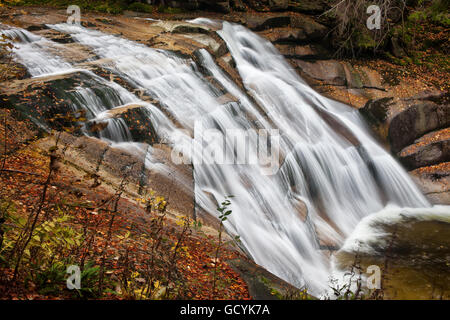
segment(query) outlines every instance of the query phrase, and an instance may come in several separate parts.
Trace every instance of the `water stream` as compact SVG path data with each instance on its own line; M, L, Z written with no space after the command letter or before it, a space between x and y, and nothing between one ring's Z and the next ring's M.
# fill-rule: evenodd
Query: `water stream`
M239 235L243 246L255 262L282 278L299 287L306 285L312 293L319 294L327 289L331 266L328 256L320 247L321 238L326 237L328 241L341 246L363 218L387 208L430 208L431 206L399 164L372 139L361 117L353 108L321 96L305 83L270 43L249 30L239 25L223 22L218 34L226 43L245 86L245 92L225 75L206 50L201 50L197 62L166 51L151 48L132 41L75 25L61 24L49 26L54 29L71 35L74 40L92 49L98 57L112 61L103 66L152 98L158 100L160 109L139 99L133 94L115 83L106 81L87 70L82 71L109 92L109 101L106 105L91 88L78 88L73 95L76 108L87 108L92 114L91 118L100 118L105 110L131 103L138 103L146 106L159 137L169 143L175 151L182 151L194 164L195 194L197 207L215 216L218 202L226 195L232 195L232 213L225 223L228 233ZM214 152L205 153L205 147L216 152L222 152L225 158L236 159L236 148L246 148L245 152L250 159L258 158L258 138L249 133L247 144L237 146L224 138L229 130L248 132L252 129L279 130L280 168L271 174L265 173L261 165L252 163L222 164L212 161ZM32 76L41 76L59 72L72 72L76 68L62 58L50 54L46 49L51 42L23 30L14 29L2 31L18 40L14 53L17 60L26 66ZM120 118L115 120L105 138L119 142L131 141L129 133ZM233 95L233 100L224 102L221 98L226 93ZM213 85L207 77L212 77L226 92ZM301 217L302 203L307 207L307 217ZM214 129L215 134L204 138L208 129ZM204 19L198 23L213 23Z

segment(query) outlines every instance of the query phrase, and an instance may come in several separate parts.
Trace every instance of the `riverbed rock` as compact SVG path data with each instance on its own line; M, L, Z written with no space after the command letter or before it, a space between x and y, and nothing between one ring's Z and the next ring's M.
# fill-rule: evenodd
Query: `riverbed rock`
M291 285L285 281L277 277L263 268L252 262L245 259L234 259L227 262L233 267L233 269L239 273L247 284L252 299L259 300L274 300L291 299L295 298L300 299L315 299L314 297L306 293L302 294L300 290Z
M70 75L58 76L50 76L44 79L38 79L34 78L21 80L6 84L0 87L0 92L3 96L4 101L12 105L26 117L30 118L38 125L42 127L49 127L59 129L72 125L74 121L70 118L74 116L69 100L66 100L67 96L67 92L74 88L83 79L87 79L82 73L74 73Z
M194 205L192 166L188 165L175 166L171 160L171 146L152 139L152 135L147 137L141 129L151 127L152 123L142 122L141 106L121 106L111 112L111 117L127 120L135 140L144 143L112 146L108 143L92 137L70 135L65 133L61 135L61 144L66 147L62 158L92 176L96 176L113 189L119 186L124 177L128 178L127 193L134 195L143 195L147 189L154 189L158 195L162 195L169 199L171 210L182 215L196 216ZM430 96L416 97L399 102L387 100L388 104L371 102L365 109L377 125L387 124L390 128L389 137L394 143L394 153L400 151L401 160L409 169L420 168L410 172L416 182L432 202L450 204L449 177L450 167L441 164L448 159L448 138L435 140L430 143L421 144L426 138L421 136L435 130L433 137L438 136L441 129L448 127L448 110L440 100ZM325 59L326 55L317 50L329 32L328 28L308 17L299 14L270 12L263 15L253 14L245 15L242 19L249 27L276 44L279 49L295 63L295 67L311 77L332 85L361 90L372 85L365 76L348 63ZM186 57L192 57L200 49L206 48L216 59L217 64L243 89L241 81L233 60L220 40L212 36L214 28L179 21L135 23L129 28L98 19L95 23L87 21L86 25L98 27L103 24L109 25L107 31L158 49L170 50ZM17 94L18 104L24 110L32 109L35 103L49 108L69 109L68 105L54 99L54 85L59 79L42 80L46 88L39 88L37 80L29 81L30 91L24 90ZM270 298L274 296L273 292L282 292L277 287L267 286L266 276L259 277L260 270L239 262L237 268L249 277L248 284L254 298ZM30 25L42 19L49 23L56 23L42 14L38 17L25 17L26 24L33 32L37 32L76 51L83 49L66 36L48 31L42 27ZM327 6L324 1L289 1L289 7L301 12L316 13L323 12ZM325 232L316 230L316 237L320 250L336 250L340 244ZM354 146L360 145L358 139L342 125L322 114L323 118ZM260 10L285 10L286 1L280 0L261 1ZM213 1L208 4L228 13L230 5L229 1ZM308 217L306 205L298 204L298 217L305 223ZM77 63L92 60L89 51L85 58L78 54L68 60ZM217 99L225 105L236 101L235 97L225 94ZM217 220L205 213L204 221L215 220L217 228ZM145 167L146 158L151 159L151 166ZM57 18L63 22L66 17L63 13ZM142 125L134 134L133 125ZM237 8L246 9L245 5L238 4ZM233 8L239 0L231 1ZM314 59L319 61L305 61L301 59ZM48 100L34 99L43 96ZM410 119L420 119L418 124ZM47 143L47 150L53 144ZM198 213L197 218L202 219L202 215ZM170 169L162 172L162 167ZM409 131L415 133L408 136ZM118 22L123 18L117 17Z
M264 37L273 43L298 43L306 41L308 39L308 35L306 34L305 30L301 28L296 28L286 27L284 28L277 28L265 30L258 33L260 35Z
M430 131L444 128L450 126L450 104L439 105L431 101L425 101L423 102L416 102L404 110L400 111L390 122L388 136L392 151L397 152L408 145L413 143L415 139Z
M45 28L34 33L44 36L51 41L63 44L74 43L74 41L70 35L65 33L60 32L52 29ZM29 27L28 30L30 29Z
M290 32L295 33L302 29L302 34L299 35L300 39L299 40L306 40L309 42L321 42L328 32L329 31L327 27L317 22L313 19L307 16L302 15L282 14L271 13L266 15L253 15L249 14L245 16L245 23L247 27L266 36L273 31L276 40L278 34L280 39L285 34ZM303 39L303 33L307 38Z
M431 166L426 167L422 167L409 172L414 181L419 187L420 189L426 196L431 203L436 204L450 205L450 162L446 162Z
M404 166L409 170L415 169L421 167L429 166L450 161L450 128L440 130L431 132L416 140L415 143L403 149L399 152L399 159Z
M267 16L255 15L247 15L245 18L245 23L247 27L255 31L261 31L273 28L288 27L291 23L291 18L289 15L281 14L268 14Z
M132 198L141 197L152 189L158 195L163 196L169 201L172 214L194 217L194 204L192 167L187 164L174 164L171 160L171 147L166 145L158 145L152 146L137 143L112 145L97 138L84 136L79 137L63 132L59 135L59 143L58 153L62 161L75 167L79 170L86 172L85 179L92 179L92 183L101 182L102 186L109 188L113 191L118 189L123 183L126 191ZM47 151L55 145L55 135L38 141L37 146ZM144 164L149 164L148 159L151 159L151 167ZM168 171L162 170L163 165Z
M319 250L324 251L337 251L341 247L342 243L334 236L326 232L321 231L319 228L315 227L315 235L317 243Z
M174 33L201 33L208 34L210 30L210 28L206 27L207 26L187 22L171 20L161 20L152 24L152 27L158 27L162 28L165 32Z
M304 59L310 60L313 59L322 59L328 56L329 52L325 48L320 45L316 44L301 45L289 44L275 44L275 46L281 54L287 58Z
M291 16L291 28L300 28L304 30L310 40L313 41L319 40L323 41L329 32L329 28L318 22L314 19L308 16L304 15L297 14Z
M389 106L392 102L393 98L391 97L382 98L378 99L370 100L363 106L365 107L360 108L359 111L365 118L369 123L376 125L380 125L384 123L387 119L389 114Z
M129 130L134 142L144 142L148 144L152 145L159 142L159 138L156 133L154 126L151 120L151 112L146 106L137 104L130 104L128 105L120 106L109 110L104 113L105 118L109 118L122 119Z
M76 134L81 134L82 128L85 128L93 134L100 132L108 127L100 121L93 120L95 115L91 109L92 106L82 103L77 95L72 94L80 86L88 88L99 97L111 90L104 82L91 73L86 71L75 71L62 74L14 81L0 87L0 93L5 101L12 105L25 116L31 119L39 126L48 130L52 129L61 130L69 130ZM108 102L102 101L105 107L108 108Z
M314 79L324 81L329 84L340 86L344 86L346 83L346 75L343 67L338 61L332 60L320 60L313 62L305 61L298 59L292 59L291 62L292 63L308 76Z
M289 3L288 9L297 12L313 14L317 14L322 13L328 9L329 7L329 3L328 1L320 0L290 0Z
M212 36L203 34L194 34L191 33L187 34L183 34L184 37L187 38L191 39L196 42L200 44L200 47L205 48L214 56L216 57L220 57L226 54L228 50L228 49L225 44L222 40Z
M448 299L450 292L450 275L448 271L448 258L450 254L450 224L444 215L444 209L435 214L428 214L422 217L400 213L398 217L381 219L372 223L370 227L377 236L359 236L359 243L338 252L334 255L335 269L350 273L357 268L367 275L374 274L368 267L379 266L383 275L382 290L384 299L416 300L439 299ZM416 211L419 216L422 213Z

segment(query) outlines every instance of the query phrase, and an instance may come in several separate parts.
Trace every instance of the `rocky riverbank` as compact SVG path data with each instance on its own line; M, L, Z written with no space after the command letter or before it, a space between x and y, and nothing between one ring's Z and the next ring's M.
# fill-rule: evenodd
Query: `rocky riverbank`
M175 52L181 57L199 61L199 50L207 50L220 68L238 87L245 88L225 43L215 32L221 25L200 25L185 21L199 16L243 24L271 42L287 60L293 69L316 90L326 96L358 108L380 140L405 167L428 198L435 204L450 204L450 153L449 144L450 108L447 92L419 75L400 77L394 83L386 72L386 65L390 65L393 71L402 69L386 62L383 67L377 68L378 59L364 60L337 59L328 41L330 26L316 16L327 8L325 1L317 1L308 6L301 2L269 1L267 6L255 7L251 10L235 11L239 6L239 1L233 1L232 10L227 9L227 2L218 2L213 5L226 13L209 12L173 13L139 13L128 11L121 15L114 15L83 12L81 22L85 27L126 38L150 47ZM158 101L133 88L123 79L106 68L108 61L99 57L89 48L76 42L67 34L51 29L46 25L66 22L67 18L66 10L37 7L3 9L0 15L0 23L21 28L52 41L56 53L75 66L74 72L33 79L19 63L7 62L15 67L15 73L5 75L0 84L0 92L3 106L8 109L7 121L13 129L2 133L8 136L7 150L1 154L25 153L30 163L43 156L34 153L51 154L57 138L62 148L58 148L57 154L64 177L64 184L54 186L73 194L73 187L82 181L81 192L96 197L103 193L113 195L121 185L125 175L128 182L124 190L129 207L121 213L128 219L136 220L138 227L145 222L143 208L136 199L142 198L146 191L151 189L158 195L170 200L169 212L173 220L168 224L181 232L175 221L182 216L202 222L206 235L216 237L219 222L208 214L195 210L192 165L174 165L170 160L171 146L153 133L151 122L139 105L129 105L108 114L108 118L119 118L126 122L135 141L142 143L142 150L151 149L154 162L164 164L178 173L175 178L145 167L145 154L111 145L96 138L107 125L101 122L87 123L85 127L94 137L82 136L81 128L72 125L79 122L82 115L73 114L64 98L64 92L73 90L82 84L93 89L101 87L104 80L120 84L144 100L158 106ZM229 278L237 277L247 285L236 298L286 297L292 294L293 287L254 264L241 249L229 248L228 257L224 267L230 274ZM340 246L321 234L315 234L321 250L336 250ZM223 94L219 99L224 104L237 99L211 79L211 86ZM32 170L8 159L6 169L22 171ZM2 176L5 186L13 176L13 171ZM307 208L299 205L299 216L307 217ZM99 80L76 69L87 70L103 80ZM51 130L64 131L60 134L47 135Z
M431 183L440 186L449 184L441 182L449 177L441 171L449 161L448 138L449 115L448 92L435 86L425 77L401 77L394 83L388 80L384 66L377 69L377 60L366 62L359 61L336 60L326 41L330 28L317 21L314 17L295 12L280 13L274 12L232 12L225 16L209 12L204 12L205 17L228 20L242 23L273 43L297 71L311 86L324 95L359 108L381 140L392 149L392 153L403 163L420 185L425 178L423 171L435 178L421 187L436 203L449 203L448 188L429 187ZM152 47L172 51L196 61L200 49L208 50L225 73L242 88L242 82L226 46L215 32L215 27L208 27L191 24L184 21L199 15L199 13L166 15L160 13L156 15L128 12L122 16L111 16L88 12L82 15L82 24L90 28L121 36ZM124 81L102 68L103 60L95 60L95 54L85 47L75 42L67 35L48 28L46 24L65 22L68 16L65 11L35 7L11 10L8 16L2 15L2 23L24 28L58 43L64 43L61 53L64 58L105 78L114 80L124 85ZM11 83L3 83L3 92L13 99L22 99L24 103L18 103L25 111L30 109L21 92L33 90L37 85L25 79ZM75 86L74 75L64 75L54 79L39 79L40 90L49 90L53 87ZM157 142L150 132L135 127L134 137L151 144ZM133 109L133 116L139 117L139 109ZM49 100L42 105L56 107ZM233 98L224 93L224 101ZM393 65L390 76L397 71ZM46 107L40 112L48 114ZM59 105L60 110L64 110L64 105ZM122 112L115 117L124 117ZM148 123L140 128L152 126ZM46 97L40 92L39 97ZM416 170L420 168L421 176Z

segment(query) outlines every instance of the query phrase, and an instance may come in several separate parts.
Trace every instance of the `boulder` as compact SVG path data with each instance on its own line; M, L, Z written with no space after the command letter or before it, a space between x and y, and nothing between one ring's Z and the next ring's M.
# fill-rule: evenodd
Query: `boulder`
M325 26L306 16L297 14L273 13L268 13L263 15L247 14L245 20L247 27L255 31L262 31L272 29L271 31L276 33L278 28L285 28L280 32L285 32L291 29L295 32L295 30L301 29L306 37L307 42L321 42L330 30Z
M126 183L125 191L134 198L143 195L147 191L154 190L157 195L164 196L170 204L170 212L174 214L194 217L194 200L192 166L187 164L176 165L171 160L171 147L163 144L151 146L144 144L121 144L113 146L97 138L84 136L79 137L63 132L59 135L59 155L64 162L73 166L78 169L87 173L85 179L93 179L101 182L102 186L116 190L125 178ZM55 135L38 141L37 146L47 151L55 144Z
M336 118L333 114L326 110L325 109L317 108L317 112L328 125L335 130L336 134L340 135L341 137L345 139L351 144L356 147L357 147L361 146L361 142L359 140L355 135L340 119Z
M323 48L322 46L318 45L311 44L305 45L279 44L275 44L275 46L279 51L283 55L287 58L304 59L322 59L328 56L328 51Z
M389 106L392 102L393 98L391 97L384 97L386 98L375 99L369 100L363 107L358 110L368 122L373 125L379 125L383 123L387 120L389 112Z
M211 30L209 27L202 25L186 22L180 21L176 21L166 20L164 21L159 21L153 24L152 23L152 27L157 27L162 28L165 32L176 33L201 33L208 34Z
M376 235L376 242L372 236L359 235L353 245L348 245L334 255L334 268L343 273L350 274L355 271L355 266L370 276L368 267L376 265L381 267L383 280L382 292L384 299L406 300L411 299L423 300L430 299L448 299L448 292L450 292L450 275L448 271L448 257L450 253L450 223L443 208L432 213L426 208L423 213L416 209L417 218L406 213L414 210L405 209L405 213L399 212L390 219L377 218L375 214L365 221L369 226L365 227Z
M306 293L305 293L283 280L251 261L245 258L236 259L227 261L235 271L239 273L248 286L250 296L255 300L272 300L291 299L295 298L300 299L315 299L315 298Z
M65 132L60 132L58 144L64 148L58 148L59 155L62 159L74 164L77 168L81 169L90 175L96 174L99 166L103 160L104 153L109 149L109 144L106 142L95 138L84 136L78 137ZM49 149L55 145L54 136L44 139L42 139L37 142L37 146L45 150Z
M39 31L45 29L49 29L49 27L45 24L37 24L35 25L31 25L25 28L28 31L32 32Z
M416 103L396 114L390 122L388 136L392 151L396 153L408 145L412 144L414 140L426 133L435 130L444 128L450 126L450 104L440 105L430 101L425 101Z
M298 12L310 14L318 14L322 13L328 9L330 7L328 2L323 0L290 0L289 3L288 9L295 12Z
M143 142L147 143L151 145L155 143L159 142L159 138L156 133L153 123L151 121L150 112L144 105L132 104L121 106L109 110L102 115L103 117L107 118L111 118L122 119L126 125L132 137L134 142Z
M248 15L245 22L247 27L255 31L261 31L266 30L272 28L286 27L290 26L291 22L291 15L275 14L271 14L266 16L256 15Z
M206 48L212 55L216 57L220 57L226 54L228 49L224 42L220 39L216 39L211 36L204 34L194 34L188 33L190 34L184 34L183 36L192 40L200 44L199 48L200 47Z
M422 167L409 172L414 181L432 204L450 205L450 162L440 163L441 164L426 167Z
M308 40L308 36L304 30L300 28L294 28L287 27L283 28L279 28L269 29L258 33L273 43L300 43Z
M230 54L228 54L216 60L217 65L222 68L223 72L231 79L243 90L245 90L242 79L240 75L237 71L235 67L235 63L233 59Z
M335 251L339 250L342 244L340 240L339 241L335 233L333 235L327 232L324 232L320 230L321 229L316 226L315 227L315 235L318 246L320 250L327 251Z
M76 72L69 74L19 80L13 82L9 82L0 87L0 93L3 94L3 101L11 105L25 117L29 118L35 123L42 128L53 128L59 130L65 127L70 127L74 125L74 114L72 107L70 91L74 89L80 82L84 81L88 84L89 79L85 74Z
M332 60L320 60L313 62L304 61L295 59L291 60L291 62L304 73L308 76L314 79L326 82L328 84L342 86L346 84L346 75L343 67L338 61Z
M295 28L299 28L303 29L308 38L308 41L323 41L329 32L329 29L325 26L317 22L310 17L302 15L292 15L290 27Z
M404 166L409 170L415 169L421 167L428 166L450 161L450 128L432 132L427 134L415 141L415 143L403 149L399 154L399 159Z
M298 202L294 203L294 207L299 218L300 218L302 222L306 222L306 221L308 218L308 209L306 205L303 201L296 201Z
M65 44L72 43L74 43L74 41L70 35L65 33L60 32L52 29L42 29L35 33L45 37L54 42Z

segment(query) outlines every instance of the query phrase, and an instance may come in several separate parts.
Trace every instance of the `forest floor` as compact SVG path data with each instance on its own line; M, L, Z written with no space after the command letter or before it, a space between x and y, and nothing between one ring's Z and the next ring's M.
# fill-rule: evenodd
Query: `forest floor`
M250 299L247 286L238 273L234 271L227 261L244 257L228 244L222 243L217 261L216 257L218 245L217 236L204 233L201 227L188 218L170 216L170 203L151 193L147 199L131 199L119 190L115 193L90 179L83 179L77 170L64 163L64 159L58 158L35 146L33 137L27 141L20 141L21 130L25 131L32 126L28 123L10 117L10 110L2 109L2 119L6 119L6 126L2 126L0 135L6 138L7 153L2 158L0 177L1 240L0 263L0 299L54 299L77 298L124 299L181 299ZM68 290L65 282L67 265L78 265L83 269L81 290ZM35 218L37 222L32 233L30 224ZM31 238L26 246L22 243L31 233ZM18 264L18 269L14 277L14 270Z

